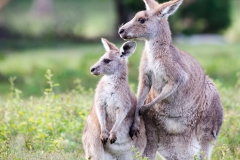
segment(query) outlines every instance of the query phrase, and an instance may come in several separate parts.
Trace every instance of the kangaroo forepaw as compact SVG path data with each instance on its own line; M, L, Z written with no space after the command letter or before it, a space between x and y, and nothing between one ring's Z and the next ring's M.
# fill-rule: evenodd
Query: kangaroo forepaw
M134 136L138 137L139 132L140 134L139 129L140 131L139 127L139 123L134 123L130 129L129 136L130 134L131 139L133 139L133 135Z
M100 138L103 144L105 145L106 144L108 140L109 134L107 131L105 131L101 133Z
M115 137L112 139L110 139L110 142L111 144L116 143L114 142L118 139Z
M109 138L104 138L102 139L101 140L104 145L107 143L108 139Z
M116 133L111 133L109 139L111 144L113 144L117 139Z
M136 116L132 125L130 129L129 136L130 134L131 139L133 139L133 135L134 136L138 137L138 135L140 132L139 133L140 129L140 117L138 116Z
M140 134L139 129L130 129L130 130L129 134L132 140L133 140L133 136L139 137L138 136L139 132Z
M140 116L146 114L150 109L150 107L144 106L143 105L139 111L139 114Z

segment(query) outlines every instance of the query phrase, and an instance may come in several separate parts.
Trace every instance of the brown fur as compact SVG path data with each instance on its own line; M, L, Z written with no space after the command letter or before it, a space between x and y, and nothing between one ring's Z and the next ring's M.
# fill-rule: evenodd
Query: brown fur
M217 138L223 119L223 111L221 102L216 87L209 77L205 75L204 71L196 59L187 53L180 50L172 44L171 35L167 18L176 11L182 2L182 0L175 0L161 4L157 4L154 0L145 1L148 10L138 12L132 20L124 25L119 30L120 36L124 39L136 39L145 40L145 46L140 63L139 72L138 98L135 119L131 129L131 135L137 134L140 120L137 114L139 111L143 116L146 127L147 135L147 146L144 153L150 160L154 160L156 156L156 151L158 151L163 159L172 159L187 160L192 159L196 156L203 159L206 158L210 159L212 149L214 142ZM156 4L154 7L152 4Z
M135 146L142 155L146 145L146 140L145 127L142 119L140 123L140 133L139 137L130 137L129 134L130 128L132 124L136 108L136 98L130 90L128 83L127 58L134 52L136 46L135 42L128 42L124 43L120 50L116 46L105 39L102 39L106 52L95 65L91 66L91 73L95 75L105 74L100 80L95 91L94 102L90 114L87 118L82 139L85 153L85 158L93 160L131 160L133 156L132 150L132 146Z

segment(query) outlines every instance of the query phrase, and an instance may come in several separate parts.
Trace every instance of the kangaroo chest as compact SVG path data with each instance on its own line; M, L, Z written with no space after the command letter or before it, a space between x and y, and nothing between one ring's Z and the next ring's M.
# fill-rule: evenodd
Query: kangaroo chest
M98 96L99 101L100 99L100 104L104 106L105 107L107 122L110 124L114 124L114 123L116 120L116 114L119 114L116 112L118 112L127 108L129 108L130 110L131 104L130 106L131 101L130 98L124 89L119 86L118 86L113 82L106 82L108 83L104 84L104 88L102 88L100 93Z
M165 131L172 134L179 133L183 132L185 129L185 124L184 126L185 121L181 119L181 114L182 110L181 106L177 107L174 105L176 105L174 100L172 98L175 96L171 96L166 99L155 105L153 111L159 113L154 116L154 119L157 119L157 125L162 126L159 128L163 127ZM162 58L160 56L156 56L157 53L154 53L147 49L146 59L147 59L145 66L145 73L149 78L151 82L151 88L152 86L154 90L156 94L156 95L152 97L150 101L152 100L162 92L163 87L167 84L169 80L168 76L166 72L166 67L164 64L164 59L160 59Z
M102 98L103 97L106 108L107 113L111 113L110 114L114 112L120 107L121 107L122 95L117 92L119 91L114 90L115 87L111 85L107 86L106 86L101 94Z
M163 86L167 83L168 79L166 72L165 65L164 65L162 57L160 56L161 52L167 52L165 51L160 51L159 48L154 48L157 46L155 46L151 43L147 42L146 44L145 42L145 58L146 56L145 68L144 70L146 74L149 77L153 88L159 93L161 92Z
M149 78L151 82L153 88L159 93L162 91L163 86L167 83L168 79L165 69L165 67L160 59L156 59L152 54L149 54L147 58L147 62L146 66L145 71Z

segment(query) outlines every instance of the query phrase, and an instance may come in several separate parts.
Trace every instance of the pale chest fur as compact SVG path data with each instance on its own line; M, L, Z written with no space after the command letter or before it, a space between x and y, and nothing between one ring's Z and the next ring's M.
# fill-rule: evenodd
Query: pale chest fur
M156 58L156 54L151 48L150 44L146 43L145 46L146 54L145 52L147 61L146 60L146 66L144 70L146 74L150 76L152 83L152 85L157 92L160 93L162 88L168 80L168 79L165 68L164 64L161 60L160 58Z
M174 92L168 97L164 100L155 105L154 110L158 112L159 114L155 117L160 120L160 124L168 133L175 134L184 132L187 123L184 118L181 118L182 114L184 114L182 108L183 105L179 103L178 99L182 98L179 96L179 92ZM150 78L151 84L155 91L156 91L157 95L161 94L163 88L170 80L168 76L168 73L166 73L166 69L167 65L162 58L155 55L158 54L162 54L158 52L164 52L164 50L153 50L149 44L150 43L146 43L145 47L146 61L145 74L147 74ZM183 72L184 80L187 79L187 74L183 71L181 72ZM175 117L180 117L178 118L173 118Z
M105 107L106 112L107 116L110 121L110 122L114 122L116 117L116 111L125 107L130 109L131 105L131 100L129 96L129 91L124 84L119 84L115 82L108 78L109 77L103 76L100 83L96 90L96 92L95 99L98 104Z

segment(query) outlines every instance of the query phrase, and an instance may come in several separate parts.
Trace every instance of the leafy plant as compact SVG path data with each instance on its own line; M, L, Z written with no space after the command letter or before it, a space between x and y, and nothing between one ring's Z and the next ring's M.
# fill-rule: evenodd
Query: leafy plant
M84 123L92 104L93 94L93 90L85 90L81 84L81 80L77 79L74 81L75 87L74 89L66 93L57 94L55 91L58 87L54 81L54 77L51 70L47 70L45 75L48 85L42 97L31 97L28 99L22 99L20 90L15 87L14 82L17 80L15 76L9 79L11 85L10 89L10 93L7 99L3 98L0 102L0 159L51 159L64 160L68 159L72 160L79 159L83 159L83 149L81 139L82 132L84 127ZM222 126L219 137L213 151L212 158L214 160L225 159L240 159L240 138L240 130L239 126L240 114L239 116L240 106L239 94L240 96L239 84L240 78L238 73L238 80L235 88L224 87L220 81L215 81L219 90L225 113L223 126ZM147 160L147 158L143 158L138 150L134 146L132 149L134 153L133 157L138 160Z
M148 160L148 158L146 157L142 157L142 156L138 149L134 146L132 146L132 150L134 154L133 157L134 160Z

